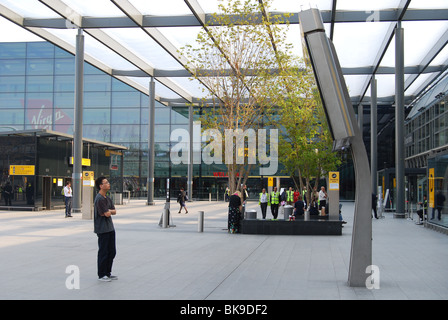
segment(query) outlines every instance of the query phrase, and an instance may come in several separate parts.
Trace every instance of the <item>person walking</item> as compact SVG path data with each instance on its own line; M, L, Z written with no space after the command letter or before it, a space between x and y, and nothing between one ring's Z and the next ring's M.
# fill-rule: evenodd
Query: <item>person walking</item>
M267 206L271 205L270 204L270 198L268 193L266 193L266 189L264 187L259 195L259 204L261 208L262 216L263 219L266 219L266 216Z
M277 187L274 187L273 190L270 195L270 201L271 211L273 218L273 219L277 219L279 206L280 200L280 194L277 190Z
M240 191L236 191L231 197L230 195L228 209L229 207L228 216L228 232L233 234L239 232L240 226L241 214L242 204L241 193Z
M97 273L99 281L109 282L112 280L116 280L119 278L111 274L112 270L113 261L116 255L116 237L114 225L111 217L116 214L116 210L112 201L107 195L107 193L110 189L110 184L106 177L102 176L95 180L95 186L99 191L94 200L94 231L98 237Z
M72 207L72 193L71 182L67 180L66 185L63 190L64 191L65 209L65 217L72 217L71 213Z
M181 188L178 197L177 201L180 205L180 210L179 208L178 214L180 214L182 210L182 208L185 208L185 214L189 213L188 212L187 208L185 204L185 203L188 199L187 195L184 189L185 188Z

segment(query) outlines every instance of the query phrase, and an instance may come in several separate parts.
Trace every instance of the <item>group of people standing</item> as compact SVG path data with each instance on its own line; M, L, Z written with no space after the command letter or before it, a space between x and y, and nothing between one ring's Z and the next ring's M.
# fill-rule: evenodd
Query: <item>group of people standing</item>
M292 187L286 190L281 193L277 191L277 187L273 187L273 192L267 193L264 187L259 195L259 203L263 219L266 219L267 207L270 206L272 215L274 220L278 219L279 206L285 204L294 206L293 215L294 217L303 215L307 207L310 211L310 214L315 215L321 214L325 216L328 195L323 185L318 193L315 186L311 195L310 205L308 207L305 195L306 189L302 193L297 189L294 191Z
M321 212L321 214L325 215L328 195L323 186L319 192L314 188L309 206L308 206L304 195L305 191L302 193L297 189L294 191L291 187L281 193L278 191L277 187L273 187L273 191L268 193L264 187L259 195L258 202L260 206L262 215L262 219L266 219L268 206L270 207L273 220L277 220L279 211L279 207L286 204L294 206L293 213L294 217L303 215L306 209L310 209L310 214L317 215ZM230 233L235 233L239 232L240 222L244 214L245 205L248 198L248 194L246 185L244 185L241 191L237 191L228 197L229 206L228 221L228 229Z

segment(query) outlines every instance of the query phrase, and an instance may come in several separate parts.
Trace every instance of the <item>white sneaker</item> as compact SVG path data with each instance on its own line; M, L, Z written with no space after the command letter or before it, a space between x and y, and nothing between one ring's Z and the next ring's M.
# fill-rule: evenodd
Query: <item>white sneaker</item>
M110 275L109 278L111 280L118 280L118 276L112 275Z
M112 279L106 276L102 276L104 277L97 279L100 281L106 282L110 282L111 280Z

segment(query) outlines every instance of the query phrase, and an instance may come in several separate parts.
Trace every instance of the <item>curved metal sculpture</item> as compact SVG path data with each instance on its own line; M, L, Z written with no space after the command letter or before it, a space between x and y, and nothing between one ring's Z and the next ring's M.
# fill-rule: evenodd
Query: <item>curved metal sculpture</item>
M326 35L322 19L318 9L310 9L299 13L299 21L301 26L303 47L306 61L312 66L319 89L330 130L334 140L333 149L338 150L350 148L354 163L356 186L354 220L348 281L349 286L356 287L366 286L367 271L372 262L372 232L371 209L371 186L366 182L371 180L369 163L365 146L362 139L362 135L356 121L355 115L334 46L331 41Z

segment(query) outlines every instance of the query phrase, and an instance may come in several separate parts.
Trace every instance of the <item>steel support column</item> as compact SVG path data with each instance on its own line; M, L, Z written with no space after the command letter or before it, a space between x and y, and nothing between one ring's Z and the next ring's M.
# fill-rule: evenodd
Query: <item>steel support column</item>
M188 170L187 187L188 201L192 201L193 191L193 187L192 189L193 183L193 149L194 151L193 144L193 136L194 138L193 129L193 107L190 103L189 110L189 151Z
M362 134L363 132L363 106L361 102L358 106L358 125L361 132Z
M371 126L371 139L370 154L371 162L370 160L371 166L371 177L372 192L377 194L377 183L378 185L377 176L377 81L374 74L371 83L371 109L370 113L371 121L370 120Z
M395 142L396 147L395 152L396 182L396 211L394 215L396 217L405 217L405 179L404 168L405 164L404 159L404 31L401 27L401 23L399 20L395 33L395 68L396 72L395 77L395 131L396 129L395 137L396 141Z
M82 206L81 200L82 188L82 168L83 146L83 140L82 142L83 135L82 131L83 123L83 89L84 43L84 37L82 29L79 27L76 39L75 70L75 94L73 140L74 145L73 152L73 171L72 175L73 195L73 207L72 211L75 213L80 213Z
M155 122L155 86L154 77L151 78L149 85L149 110L148 133L148 171L147 188L148 192L147 197L147 205L154 205L154 158L155 154L154 149Z

